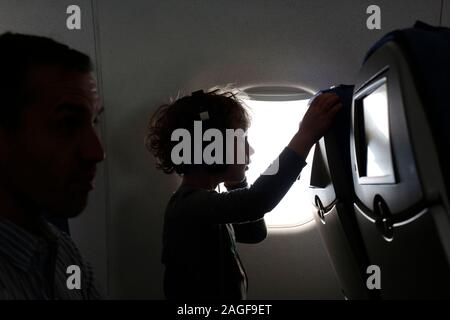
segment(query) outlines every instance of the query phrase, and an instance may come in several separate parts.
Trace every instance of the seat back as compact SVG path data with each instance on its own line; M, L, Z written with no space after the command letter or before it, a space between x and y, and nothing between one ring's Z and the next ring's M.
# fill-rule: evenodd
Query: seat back
M316 145L312 166L310 188L311 200L313 204L314 216L322 239L327 250L332 264L335 270L345 297L351 299L364 299L375 298L375 293L367 290L365 279L365 272L368 265L368 260L358 228L353 208L354 194L352 179L350 155L350 128L352 95L354 87L349 85L341 85L325 91L335 92L339 96L343 105L343 109L339 112L331 129Z
M353 204L370 263L381 267L381 298L389 299L404 298L450 298L450 221L448 200L450 129L450 101L446 95L450 88L450 29L436 28L418 22L414 28L394 31L384 37L370 50L358 75L352 106L351 149L352 174L356 197Z

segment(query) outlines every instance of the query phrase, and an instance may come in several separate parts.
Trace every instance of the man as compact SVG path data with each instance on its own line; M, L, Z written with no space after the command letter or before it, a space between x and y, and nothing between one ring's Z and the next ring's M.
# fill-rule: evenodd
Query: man
M43 217L64 218L74 217L81 213L87 204L88 193L93 189L97 163L104 159L104 152L94 127L100 110L95 82L91 76L92 66L89 57L64 45L47 38L20 34L6 33L0 36L0 299L94 299L99 297L89 266L83 261L75 245L66 234L46 222ZM70 275L76 275L79 267L80 284Z

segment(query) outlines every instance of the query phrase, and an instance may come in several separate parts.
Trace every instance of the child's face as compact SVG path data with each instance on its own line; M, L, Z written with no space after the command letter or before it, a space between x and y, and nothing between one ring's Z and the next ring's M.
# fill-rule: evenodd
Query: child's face
M248 141L248 139L245 139L245 163L243 164L239 164L237 160L238 147L239 146L235 145L235 159L234 164L230 165L225 173L224 177L224 181L229 182L237 182L242 181L245 177L245 171L248 170L248 166L250 163L250 156L254 153L254 149L251 146Z

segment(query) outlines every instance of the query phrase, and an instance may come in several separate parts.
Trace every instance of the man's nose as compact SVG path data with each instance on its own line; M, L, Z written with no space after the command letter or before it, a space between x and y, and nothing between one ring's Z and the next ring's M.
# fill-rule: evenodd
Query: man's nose
M87 134L83 143L83 157L84 159L94 163L98 163L104 160L106 156L102 145L99 137L97 133L93 127Z

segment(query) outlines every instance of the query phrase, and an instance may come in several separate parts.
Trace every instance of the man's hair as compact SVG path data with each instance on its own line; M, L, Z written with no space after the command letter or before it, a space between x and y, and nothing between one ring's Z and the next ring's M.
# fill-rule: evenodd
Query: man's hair
M55 65L71 70L87 73L91 72L93 68L90 58L86 55L65 45L46 37L7 32L0 35L0 127L14 127L17 123L21 108L28 102L29 96L27 89L27 78L31 69L38 66Z
M245 106L237 97L235 93L227 88L223 89L213 89L205 93L199 91L191 95L180 98L173 102L160 106L153 114L149 122L146 137L146 147L155 157L157 161L157 168L168 174L175 172L179 174L184 174L190 172L194 169L204 169L209 172L220 172L226 170L227 164L196 165L192 164L192 158L190 164L174 164L171 158L171 154L173 147L179 142L171 141L171 134L177 129L186 129L194 137L194 121L200 121L202 112L207 110L209 120L203 122L203 132L210 128L214 128L220 130L225 137L226 129L236 129L240 128L244 130L248 129L250 122L250 116ZM191 155L195 154L191 150Z

